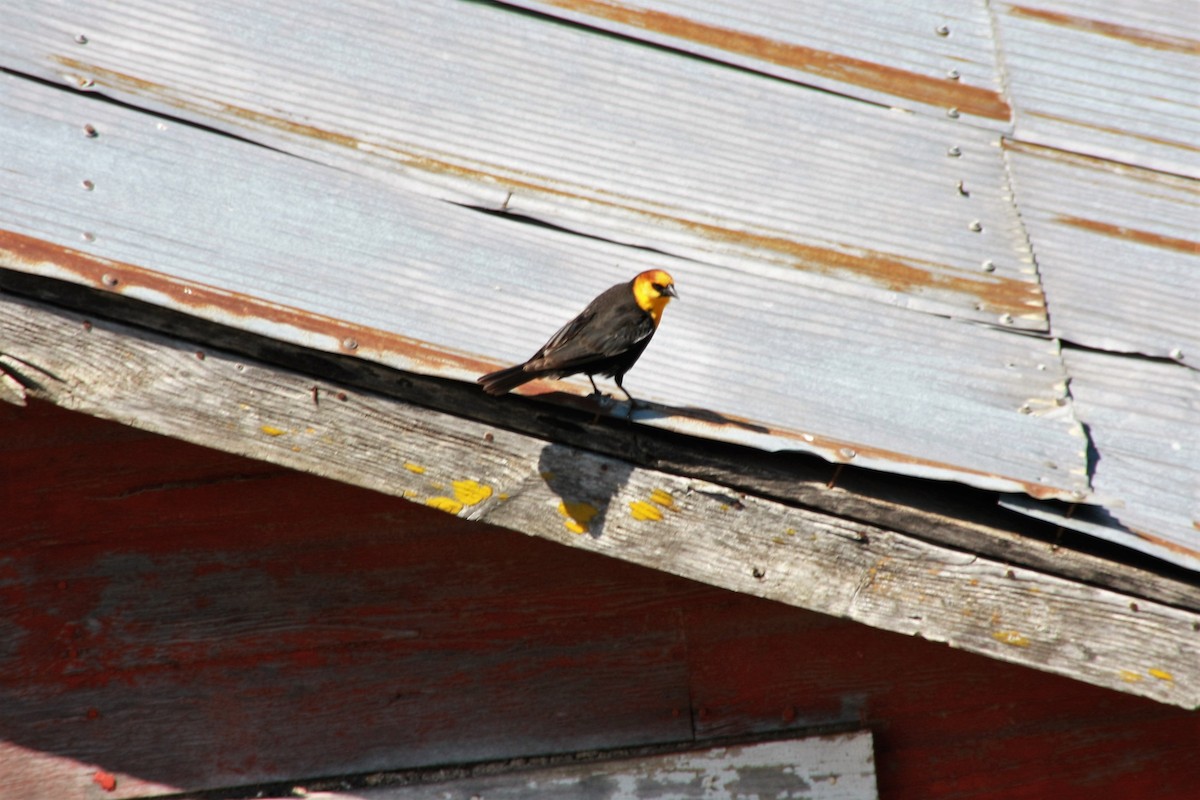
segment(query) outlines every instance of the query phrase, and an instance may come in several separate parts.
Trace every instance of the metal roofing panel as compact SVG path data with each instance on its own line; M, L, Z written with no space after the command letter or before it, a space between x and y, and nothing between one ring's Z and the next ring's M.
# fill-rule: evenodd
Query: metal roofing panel
M901 3L874 0L834 6L814 0L757 0L753 4L733 0L620 2L616 0L501 0L506 3L710 57L747 68L886 105L945 115L959 115L991 128L1008 129L1011 113L1001 88L989 8L985 1Z
M8 174L0 189L0 258L7 267L82 282L309 347L345 352L405 369L472 381L483 370L527 356L598 291L652 265L672 270L684 295L627 383L636 394L665 406L636 414L641 422L769 449L796 449L876 468L1043 496L1075 497L1086 490L1085 439L1064 398L1065 379L1055 342L812 289L790 270L768 275L674 258L465 209L335 169L13 77L0 75L0 144ZM574 380L575 391L586 393L587 380Z
M311 158L396 183L406 176L422 191L526 214L587 232L700 260L778 275L788 272L820 289L1001 325L1046 330L1041 292L1023 233L1010 201L998 135L955 120L891 111L705 61L547 21L497 5L439 1L310 3L301 22L289 3L244 4L225 0L182 9L144 0L115 4L90 1L65 6L10 4L0 54L8 66L215 126Z
M1016 500L1004 504L1053 522L1110 540L1194 570L1200 569L1200 373L1179 365L1066 348L1064 356L1071 378L1071 391L1080 420L1086 425L1099 455L1095 466L1094 489L1105 500L1104 507L1067 509Z
M1065 340L1090 347L1176 359L1193 366L1200 365L1200 238L1200 182L1033 146L1013 145L1009 155L1018 206L1033 245L1051 317L1052 333Z
M1171 0L1149 3L1136 0L1032 0L1019 3L998 3L995 8L1008 87L1014 108L1017 139L1200 178L1200 38L1200 6L1192 0Z

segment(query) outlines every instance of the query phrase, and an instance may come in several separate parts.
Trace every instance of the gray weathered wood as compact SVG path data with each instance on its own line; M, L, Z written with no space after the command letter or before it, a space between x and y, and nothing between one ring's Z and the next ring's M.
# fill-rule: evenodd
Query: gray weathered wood
M784 800L871 800L877 797L871 733L861 732L711 749L650 757L473 776L416 785L358 789L351 792L313 792L306 795L313 800L452 800L475 798L482 800L515 800L545 798L556 800L637 800L650 797L715 800L756 797Z
M200 359L194 344L101 320L85 326L81 317L28 301L0 298L0 348L35 368L28 394L100 417L429 504L470 519L480 520L726 588L949 644L956 647L1189 708L1200 706L1200 614L1002 563L879 528L738 493L720 485L659 472L566 445L552 443L365 392L341 390L308 376L210 350Z
M1200 584L1186 571L1163 569L1162 561L1141 559L1141 566L1129 563L1130 551L1120 548L1096 553L1097 539L999 510L994 494L949 483L931 483L852 466L834 466L817 457L795 452L770 453L706 439L695 439L640 425L614 425L612 420L595 417L595 406L570 395L557 395L547 402L514 397L489 398L472 385L393 370L369 361L310 350L230 328L109 293L0 270L0 289L11 288L15 293L93 316L106 316L247 357L408 402L610 456L638 466L718 483L743 492L909 534L927 541L1057 576L1200 612ZM662 412L705 417L704 409L655 407Z

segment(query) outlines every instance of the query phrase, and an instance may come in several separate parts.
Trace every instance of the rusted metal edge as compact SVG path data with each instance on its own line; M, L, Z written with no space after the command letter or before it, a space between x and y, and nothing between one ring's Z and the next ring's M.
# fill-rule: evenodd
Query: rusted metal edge
M1037 519L1128 547L1194 571L1200 570L1200 549L1182 544L1176 539L1171 539L1136 528L1112 523L1104 523L1070 513L1070 507L1061 508L1017 496L1000 498L1000 506ZM1200 521L1193 520L1193 528L1200 531Z
M394 333L343 321L239 293L167 275L143 267L100 257L26 235L0 229L0 262L9 269L64 280L172 308L221 324L324 351L350 355L395 368L457 380L468 380L505 364ZM1095 498L1064 487L1013 478L812 433L781 428L704 409L652 405L631 414L634 421L698 437L718 439L770 451L793 450L815 454L834 464L849 464L903 475L958 482L1000 492L1024 493L1039 499L1061 499L1079 503L1093 502ZM584 397L585 388L566 383L539 381L525 386L520 393L533 397L554 394L554 402L597 411L599 406ZM630 415L624 405L607 410L616 416Z
M730 53L879 93L942 109L955 108L959 113L1004 122L1011 120L1012 110L1002 95L991 89L924 75L908 70L730 28L701 22L679 15L639 8L612 0L543 0L537 6L549 6L568 12Z
M133 94L150 96L189 114L205 117L228 116L290 135L322 142L363 154L385 158L390 166L466 181L478 186L503 187L594 206L640 218L656 228L682 232L716 246L732 248L792 269L834 277L854 276L884 290L910 296L921 289L967 296L978 310L999 317L1008 316L1021 328L1046 332L1045 306L1039 282L986 273L941 274L931 269L932 263L862 248L832 248L802 243L779 231L733 228L682 217L637 198L591 187L559 188L547 177L488 163L467 163L448 154L426 152L359 140L352 136L222 102L205 103L183 96L173 88L64 56L54 56L63 67L88 76L93 89L104 86Z
M1181 53L1187 55L1200 55L1200 40L1150 31L1145 29L1122 25L1060 12L1019 5L1010 5L1007 12L1012 16L1046 23L1057 26L1100 35L1150 49Z
M419 373L444 374L449 370L473 373L495 368L490 362L401 335L343 321L231 291L171 276L133 264L112 260L0 228L0 260L6 268L64 280L174 308L207 319L322 350L381 360L385 356L413 365Z

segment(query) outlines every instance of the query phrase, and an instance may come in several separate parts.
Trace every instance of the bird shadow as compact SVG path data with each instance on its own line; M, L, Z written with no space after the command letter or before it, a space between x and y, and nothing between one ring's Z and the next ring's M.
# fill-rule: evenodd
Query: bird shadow
M551 443L544 447L540 453L538 467L541 478L552 492L560 498L558 510L568 531L598 539L602 536L613 498L626 486L634 465L617 459L581 450L564 445Z

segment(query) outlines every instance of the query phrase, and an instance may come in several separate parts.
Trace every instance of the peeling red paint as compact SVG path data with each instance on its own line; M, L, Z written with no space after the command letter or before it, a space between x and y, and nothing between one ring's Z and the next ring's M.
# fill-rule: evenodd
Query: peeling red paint
M1200 715L851 622L732 592L426 509L416 504L87 417L35 400L24 410L0 405L0 474L13 477L13 502L5 506L0 582L11 644L0 653L0 759L29 751L51 755L22 776L20 756L12 760L0 794L34 798L57 778L55 799L82 800L99 795L93 771L119 777L121 796L158 796L268 781L302 783L311 777L653 743L770 734L811 726L857 724L875 729L880 791L890 798L923 798L952 791L981 797L997 785L1022 787L1017 797L1074 797L1088 780L1118 796L1191 797L1200 763L1190 757ZM80 649L75 670L103 672L107 682L75 682L57 668L61 646L73 640ZM104 709L97 722L81 719L82 708ZM197 595L212 599L203 612L193 608Z
M115 791L117 784L116 779L114 775L104 770L97 770L92 777L92 781L105 791L110 792Z
M883 64L698 21L681 16L606 0L545 0L549 5L757 59L774 64L924 104L945 108L956 107L963 113L991 119L1008 121L1012 110L999 92L940 77L933 77Z

